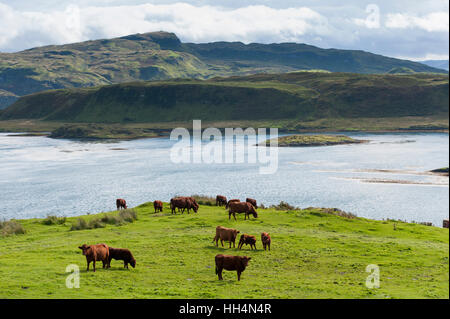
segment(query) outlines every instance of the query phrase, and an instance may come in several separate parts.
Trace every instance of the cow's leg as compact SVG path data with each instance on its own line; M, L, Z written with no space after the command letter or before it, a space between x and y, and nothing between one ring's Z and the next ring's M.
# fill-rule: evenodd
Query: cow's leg
M268 248L270 252L270 243L268 243Z
M224 246L223 243L223 239L220 239L222 247Z
M95 273L96 269L96 261L94 258L93 263L93 270Z
M106 266L106 262L102 260L102 267L104 270Z
M88 273L89 269L90 261L87 261L87 270L86 270Z
M240 281L241 272L239 271L237 271L238 281Z
M233 212L233 216L235 220L236 221L237 221L236 216L235 212L234 214Z
M219 267L218 270L218 274L219 280L223 280L222 274L223 268Z

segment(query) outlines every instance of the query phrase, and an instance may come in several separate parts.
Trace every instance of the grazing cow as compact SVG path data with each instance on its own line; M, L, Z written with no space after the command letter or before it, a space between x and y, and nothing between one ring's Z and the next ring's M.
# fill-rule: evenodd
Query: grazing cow
M223 269L230 271L237 270L238 282L240 279L241 273L245 270L248 265L248 261L252 258L245 256L234 256L219 254L215 256L215 265L216 263L215 271L218 276L219 280L223 280L222 273Z
M261 239L264 250L266 250L266 248L267 246L270 252L271 239L270 235L268 233L264 232L262 233L261 234Z
M116 204L117 210L122 209L120 208L127 209L127 205L125 200L123 199L116 199Z
M155 214L158 211L162 212L163 210L163 203L161 201L157 200L155 200L153 204L154 206Z
M247 219L247 217L250 219L249 215L252 214L254 218L258 218L257 213L253 205L247 202L234 202L229 204L229 218L230 220L232 214L234 218L236 221L236 213L245 213L245 218L243 219Z
M256 251L256 237L252 235L244 234L242 234L239 241L238 248L241 249L244 244L246 245L250 245L251 249L255 248Z
M218 247L218 243L219 239L220 239L222 247L224 246L222 241L228 241L229 243L229 248L231 248L231 243L233 243L233 248L235 248L235 242L237 235L237 234L241 232L235 229L218 226L216 228L216 234L213 240L214 241L216 242L216 246Z
M258 208L256 200L251 198L246 198L246 202L251 203L255 208L256 209Z
M170 202L170 205L172 214L175 214L175 208L181 209L181 212L184 213L184 210L187 209L187 212L190 213L190 209L193 209L195 213L198 211L199 206L193 197L178 197L176 198L172 198Z
M87 264L87 270L85 271L89 271L89 266L92 261L93 263L93 270L95 273L96 269L96 261L102 261L103 265L103 269L104 268L108 265L109 253L109 247L105 244L103 244L89 245L84 244L78 248L82 250L82 254L87 257L86 258Z
M225 205L226 207L227 203L227 199L226 197L221 195L217 195L216 198L216 206L221 206Z
M228 201L225 207L227 209L230 207L228 206L232 203L239 202L241 201L238 199L232 199Z
M133 256L130 250L126 249L116 248L109 247L109 248L108 268L110 268L110 264L112 259L118 260L122 260L124 263L124 268L128 268L128 264L130 264L134 269L136 265L136 261Z

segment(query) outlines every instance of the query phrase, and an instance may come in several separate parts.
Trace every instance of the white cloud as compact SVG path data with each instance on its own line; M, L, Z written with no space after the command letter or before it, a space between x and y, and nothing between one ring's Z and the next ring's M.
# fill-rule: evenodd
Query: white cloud
M332 0L304 0L301 8L295 0L280 0L276 3L264 0L236 0L224 2L228 7L220 7L215 0L183 0L194 4L184 3L165 0L151 1L158 4L141 3L145 0L80 0L83 6L66 6L70 1L41 0L34 2L19 0L10 5L3 4L0 0L0 51L12 52L43 45L68 43L94 39L117 37L132 34L163 30L176 33L183 42L241 41L245 43L302 42L325 48L358 49L391 56L421 57L433 54L437 56L448 55L448 13L442 10L442 6L449 5L441 1L432 0L433 6L427 10L421 2L408 6L409 13L396 13L400 2L402 7L411 2L376 1L378 6L367 6L359 1L352 0L343 5L337 6Z
M429 32L449 32L449 16L448 12L435 12L423 16L419 16L415 15L398 13L394 14L387 14L386 27L389 28L407 29L418 28L425 30Z

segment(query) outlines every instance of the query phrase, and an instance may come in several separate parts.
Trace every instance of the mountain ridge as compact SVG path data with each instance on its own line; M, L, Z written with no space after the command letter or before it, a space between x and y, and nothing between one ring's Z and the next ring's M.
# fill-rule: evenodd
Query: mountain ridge
M408 68L415 72L445 73L445 71L437 69L415 62L390 58L368 52L355 50L322 49L311 45L294 43L262 44L255 43L245 44L240 42L184 43L173 33L161 31L130 35L109 39L92 40L62 45L51 45L33 48L14 53L0 53L0 90L6 93L0 96L0 109L10 105L11 101L28 94L51 89L85 87L145 80L165 80L177 78L207 79L218 76L248 75L259 73L282 73L303 70L318 70L331 72L386 73L395 68ZM4 97L8 91L8 98Z

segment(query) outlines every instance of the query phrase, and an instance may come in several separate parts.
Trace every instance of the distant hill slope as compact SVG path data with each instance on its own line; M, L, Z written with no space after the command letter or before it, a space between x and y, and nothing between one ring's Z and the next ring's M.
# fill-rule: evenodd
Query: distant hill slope
M449 60L427 60L423 61L420 61L420 63L436 68L441 69L448 71L449 71Z
M221 42L202 44L182 43L174 33L155 32L131 35L119 38L98 40L64 45L55 45L35 48L15 53L0 53L0 89L9 94L10 98L2 98L0 93L0 109L12 103L17 97L36 92L52 89L95 86L141 80L163 80L177 78L188 78L207 79L215 76L248 75L264 72L277 73L316 69L337 72L372 73L385 73L395 68L406 68L416 72L428 72L445 73L445 71L414 62L390 58L362 51L323 49L308 45L292 43L272 44L245 44L238 42Z
M32 94L21 98L11 106L0 113L0 119L36 119L75 122L156 122L189 121L193 119L212 120L300 119L374 117L418 116L443 114L448 117L449 87L448 76L428 74L394 75L371 75L340 73L296 72L276 75L262 74L242 77L216 78L208 80L181 80L137 82L79 89L66 89L49 91Z

